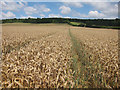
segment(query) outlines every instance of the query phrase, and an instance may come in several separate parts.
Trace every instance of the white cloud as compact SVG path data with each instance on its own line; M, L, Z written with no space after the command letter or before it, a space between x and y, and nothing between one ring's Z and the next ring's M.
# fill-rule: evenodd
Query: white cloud
M57 1L62 2L93 2L93 0L56 0L55 1L59 2ZM94 0L94 2L119 2L119 0ZM53 2L54 0L52 0ZM51 0L50 0L50 1L51 1Z
M27 15L37 14L41 16L42 17L46 16L41 13L46 13L50 11L52 11L44 5L35 5L31 7L29 6L30 7L25 7L24 10Z
M3 7L1 7L3 11L7 10L14 11L18 11L19 9L24 7L24 5L25 7L27 3L21 2L1 2L1 6Z
M61 15L57 14L49 14L49 18L56 17L54 18L63 17Z
M25 8L24 9L24 10L27 15L31 15L35 13L38 13L37 9L33 7L27 7Z
M42 18L46 16L44 14L40 14L40 15Z
M93 18L104 18L106 16L102 13L97 12L99 11L91 11L88 13L88 17Z
M72 18L70 17L66 16L68 17L62 17L65 18Z
M35 2L93 2L93 0L2 0L0 1L5 1L9 2L16 1L14 2L22 1ZM119 2L119 0L94 0L94 2Z
M105 15L106 16L110 18L113 17L115 18L118 17L118 6L116 4L109 2L89 2L88 4L92 5L93 6L95 10L99 11Z
M15 18L16 16L16 15L9 11L10 12L4 13L2 11L2 19L4 19Z
M41 11L46 12L52 11L44 5L40 5L40 7L39 7Z
M71 8L66 6L62 6L58 9L60 9L62 14L69 14L71 12Z
M19 18L25 19L32 18L36 18L38 17L28 16L22 16Z
M34 5L34 9L35 8L40 12L46 12L46 13L51 11L50 8L47 8L46 5Z
M0 1L9 2L14 2L16 0L2 0Z
M71 6L75 7L80 8L84 6L79 2L64 2L65 5L70 6Z
M76 17L83 18L104 18L106 16L104 14L97 11L89 11L88 14L83 14L79 12L73 11L72 16L78 18Z
M2 14L0 12L0 20L2 20Z
M103 19L107 18L111 19L109 18L114 18L118 17L118 5L114 3L106 2L86 2L83 4L87 4L92 6L93 8L93 10L89 11L88 14L83 14L79 12L73 11L72 12L72 16L82 18L105 18Z

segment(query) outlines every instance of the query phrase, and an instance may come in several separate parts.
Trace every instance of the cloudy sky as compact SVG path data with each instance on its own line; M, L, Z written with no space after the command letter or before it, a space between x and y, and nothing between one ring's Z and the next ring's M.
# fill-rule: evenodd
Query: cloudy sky
M8 2L2 1L0 5L0 9L2 9L2 11L0 15L0 19L17 18L29 18L27 17L36 18L51 17L55 17L72 18L117 18L118 16L118 3L116 2L23 2L23 0L19 1L21 2Z

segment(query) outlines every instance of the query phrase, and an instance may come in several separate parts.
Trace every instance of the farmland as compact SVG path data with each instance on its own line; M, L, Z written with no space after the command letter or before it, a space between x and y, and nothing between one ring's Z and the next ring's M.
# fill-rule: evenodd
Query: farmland
M119 65L120 63L118 59L118 30L109 29L105 29L78 27L71 26L67 24L28 24L20 23L16 24L12 23L14 24L3 24L2 29L2 65L1 78L2 76L1 84L3 88L39 88L57 88L61 87L66 88L85 88L96 87L113 88L120 87L120 78Z

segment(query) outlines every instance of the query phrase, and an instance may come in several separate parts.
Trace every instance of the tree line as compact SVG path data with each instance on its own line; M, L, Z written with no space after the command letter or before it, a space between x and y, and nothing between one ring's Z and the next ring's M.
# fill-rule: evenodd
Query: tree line
M116 27L120 26L119 23L120 25L120 19L116 18L117 19L79 19L65 18L33 18L23 19L19 19L13 18L15 19L6 19L2 20L2 23L37 23L35 24L44 23L66 23L70 24L70 22L75 22L82 23L86 25L86 27L92 27L107 26L115 26Z

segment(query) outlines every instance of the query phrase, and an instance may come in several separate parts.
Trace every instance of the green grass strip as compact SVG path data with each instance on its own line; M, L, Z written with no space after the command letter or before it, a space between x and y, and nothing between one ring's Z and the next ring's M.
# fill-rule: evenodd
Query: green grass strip
M88 51L85 51L84 46L83 48L82 42L79 41L78 43L78 39L77 41L76 37L73 36L70 29L69 30L69 35L70 35L73 46L72 47L72 55L73 59L72 57L73 65L71 67L74 71L73 77L74 75L74 80L75 84L74 87L90 88L107 87L104 85L106 85L104 80L103 79L102 74L99 72L103 71L101 70L101 66L99 60L96 60L96 63L93 62L95 61L91 59L91 55L86 53Z

